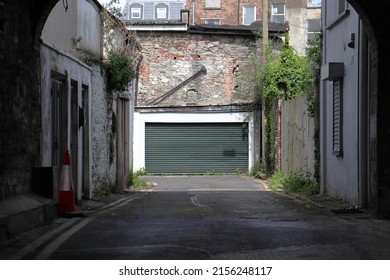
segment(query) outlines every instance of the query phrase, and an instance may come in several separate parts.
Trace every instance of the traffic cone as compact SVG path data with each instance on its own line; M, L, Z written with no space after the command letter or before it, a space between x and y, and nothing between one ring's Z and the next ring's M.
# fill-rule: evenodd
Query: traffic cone
M58 197L58 201L59 213L62 214L68 212L75 212L75 201L72 176L71 170L69 150L66 150L65 152L61 174L58 188L59 192Z

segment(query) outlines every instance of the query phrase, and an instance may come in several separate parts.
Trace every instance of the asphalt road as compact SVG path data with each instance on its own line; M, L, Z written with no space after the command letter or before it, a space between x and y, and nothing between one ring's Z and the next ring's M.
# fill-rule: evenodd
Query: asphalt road
M87 260L109 259L116 260L130 259L139 260L163 259L168 260L202 260L206 259L223 260L256 260L260 259L273 260L299 259L304 260L325 260L390 259L390 222L373 219L364 213L356 214L347 213L341 214L332 213L329 208L269 191L259 182L249 178L233 176L197 176L192 177L144 177L145 180L157 183L157 187L144 192L131 193L112 207L108 207L79 220L33 252L24 257L28 259Z

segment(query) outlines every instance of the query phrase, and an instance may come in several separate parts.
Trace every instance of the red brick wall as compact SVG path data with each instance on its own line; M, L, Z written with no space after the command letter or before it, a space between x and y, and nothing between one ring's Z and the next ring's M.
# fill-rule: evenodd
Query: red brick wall
M220 8L218 9L205 8L205 0L196 0L195 3L195 24L204 24L206 19L221 19L221 25L241 25L243 16L243 10L242 6L246 4L254 4L256 7L256 20L262 20L262 0L220 0ZM193 4L192 0L187 0L187 8L190 9L190 25L193 21Z
M185 32L155 32L151 33L137 32L142 48L143 59L140 67L138 91L138 106L144 106L166 93L190 77L204 66L208 72L200 76L174 93L168 98L157 104L163 106L202 105L223 105L238 102L237 94L246 87L242 82L241 76L255 47L255 39L251 36L236 36L196 34L192 34Z

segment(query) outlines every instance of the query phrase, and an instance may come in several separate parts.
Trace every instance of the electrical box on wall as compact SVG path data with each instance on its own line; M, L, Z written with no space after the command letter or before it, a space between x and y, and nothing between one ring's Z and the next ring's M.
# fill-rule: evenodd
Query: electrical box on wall
M323 80L327 80L331 81L341 79L344 75L344 63L340 62L329 62L321 67L321 79Z

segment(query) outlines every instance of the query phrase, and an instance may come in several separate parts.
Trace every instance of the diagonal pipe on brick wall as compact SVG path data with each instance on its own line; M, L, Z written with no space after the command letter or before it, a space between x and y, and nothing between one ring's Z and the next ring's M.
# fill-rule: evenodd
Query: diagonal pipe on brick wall
M190 82L195 79L202 74L206 74L207 72L206 66L202 65L200 70L184 81L169 91L165 93L161 96L147 103L147 105L153 105L157 104L165 99L172 94L179 90L179 89L183 87Z

